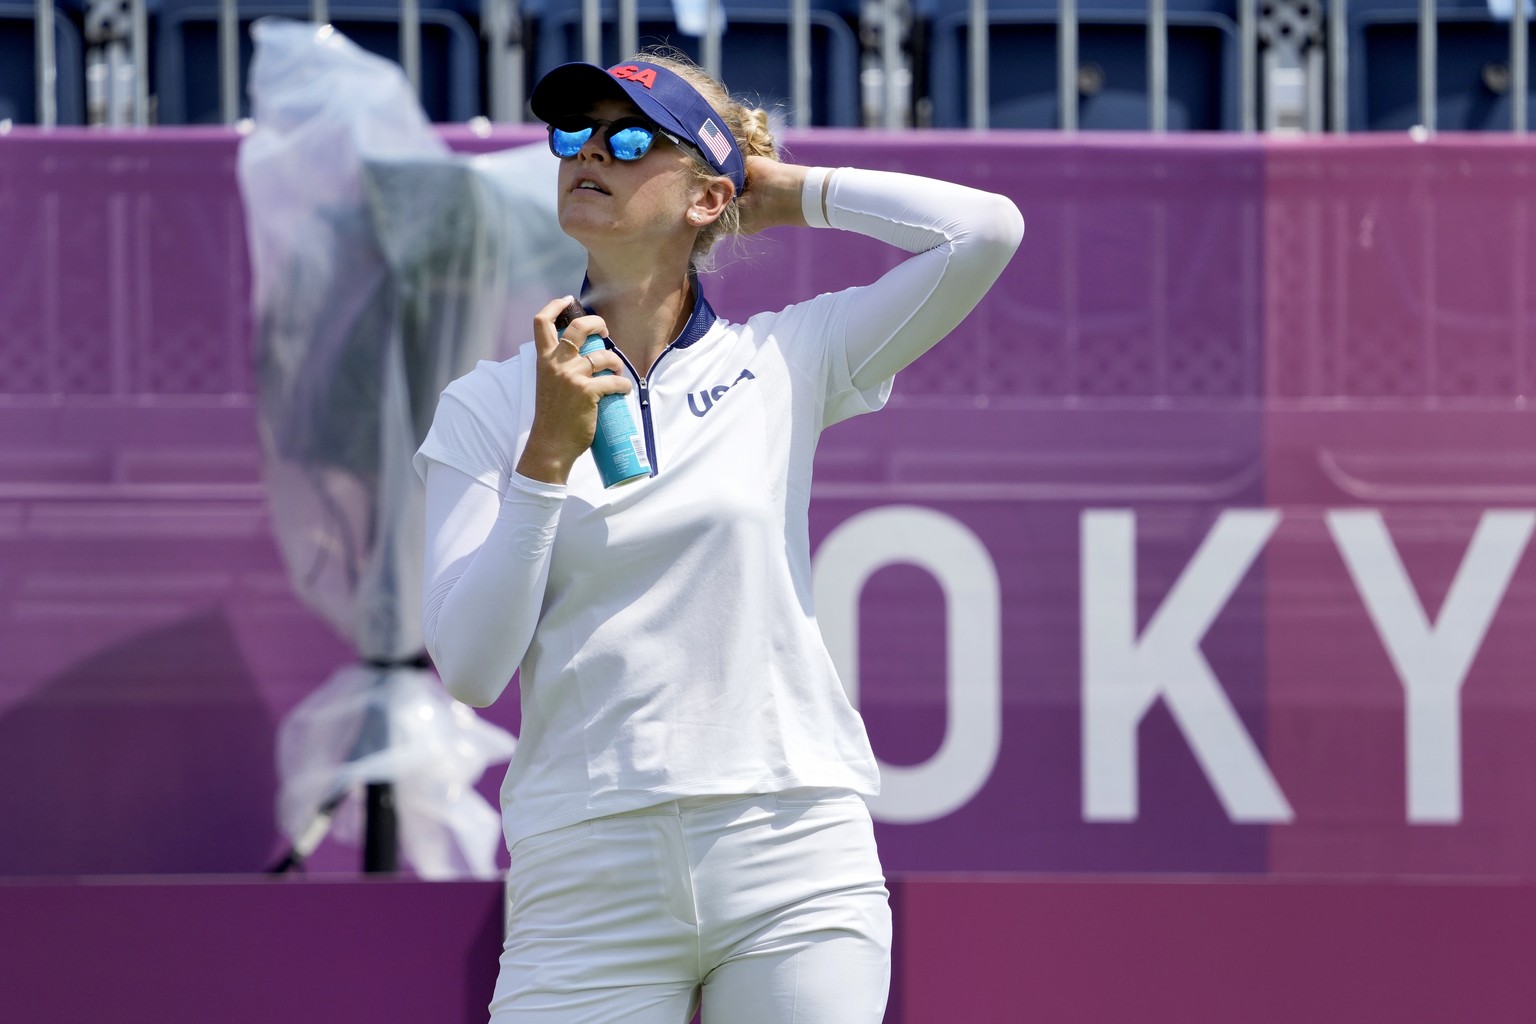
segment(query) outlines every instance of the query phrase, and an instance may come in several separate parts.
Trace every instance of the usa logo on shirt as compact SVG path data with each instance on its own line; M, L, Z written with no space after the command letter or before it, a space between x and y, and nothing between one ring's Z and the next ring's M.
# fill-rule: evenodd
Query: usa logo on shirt
M698 131L702 142L719 163L723 163L727 160L730 150L729 142L719 128L712 119L707 119Z
M718 385L712 388L707 388L688 395L688 401L691 412L697 417L701 418L707 414L715 403L721 400L728 392L733 387L744 380L756 380L755 375L745 367L730 385ZM697 395L698 402L694 401Z

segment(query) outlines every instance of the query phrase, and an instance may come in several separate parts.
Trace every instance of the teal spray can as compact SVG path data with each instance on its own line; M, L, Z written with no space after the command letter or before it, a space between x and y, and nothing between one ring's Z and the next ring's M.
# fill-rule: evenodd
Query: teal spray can
M605 489L612 488L650 476L651 471L643 436L634 420L626 396L618 394L608 394L599 399L596 430L591 451ZM556 317L555 326L562 333L572 320L586 314L586 310L574 300ZM587 355L606 349L606 340L597 334L587 338L579 347L580 354ZM598 372L597 376L612 375L613 371L604 369Z

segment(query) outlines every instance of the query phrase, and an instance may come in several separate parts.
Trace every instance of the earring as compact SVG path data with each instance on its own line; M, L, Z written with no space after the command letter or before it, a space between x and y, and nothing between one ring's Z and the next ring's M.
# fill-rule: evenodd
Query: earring
M698 224L701 220L701 215L696 212L689 214L689 219L691 223Z

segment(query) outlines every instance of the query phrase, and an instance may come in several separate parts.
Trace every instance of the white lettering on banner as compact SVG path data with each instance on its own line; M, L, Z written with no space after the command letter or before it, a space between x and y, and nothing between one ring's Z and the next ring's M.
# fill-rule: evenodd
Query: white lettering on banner
M986 548L972 531L952 517L918 506L888 506L859 513L838 526L820 545L813 564L813 593L822 634L852 703L859 705L858 604L865 582L880 568L907 563L928 571L940 584L945 600L946 676L946 726L938 752L924 764L909 766L881 764L882 792L870 805L874 818L892 823L921 823L944 817L965 805L989 779L1000 749L1002 713L1000 589L996 569Z
M1129 510L1086 510L1081 517L1081 579L1083 816L1088 821L1133 821L1138 814L1137 729L1157 698L1162 697L1233 822L1289 822L1293 812L1200 650L1199 643L1279 523L1277 510L1231 510L1223 512L1138 639L1136 628L1135 515Z
M1406 692L1407 817L1412 823L1456 823L1462 815L1460 709L1460 690L1536 524L1536 513L1529 511L1487 511L1483 515L1433 624L1429 620L1379 512L1372 509L1328 512L1327 524Z
M1080 520L1082 809L1084 821L1134 821L1138 814L1138 730L1148 711L1162 698L1232 822L1289 823L1294 812L1200 649L1200 643L1279 525L1280 510L1224 510L1141 633L1137 627L1136 518L1131 510L1084 509ZM1002 723L1000 588L993 559L977 536L955 518L921 507L890 506L863 511L836 527L815 554L812 584L824 639L854 705L859 703L859 599L870 576L885 566L910 563L932 574L944 592L946 727L939 750L926 763L910 766L881 765L884 792L870 807L878 820L914 824L937 820L963 807L987 782L999 757ZM1405 691L1407 821L1417 824L1457 823L1462 816L1460 694L1468 673L1536 528L1536 510L1485 511L1433 622L1424 610L1379 511L1351 509L1326 512L1326 524Z

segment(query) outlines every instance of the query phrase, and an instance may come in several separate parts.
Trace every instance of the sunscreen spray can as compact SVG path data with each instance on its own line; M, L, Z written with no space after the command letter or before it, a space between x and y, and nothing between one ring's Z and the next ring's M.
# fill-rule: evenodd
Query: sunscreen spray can
M596 430L591 451L605 488L611 488L650 476L651 471L643 435L636 425L625 396L620 394L608 394L599 399ZM555 325L562 333L572 320L585 314L586 310L574 300L556 318ZM601 336L592 335L581 344L579 351L583 356L603 350L607 345ZM612 375L612 370L601 370L597 376Z

